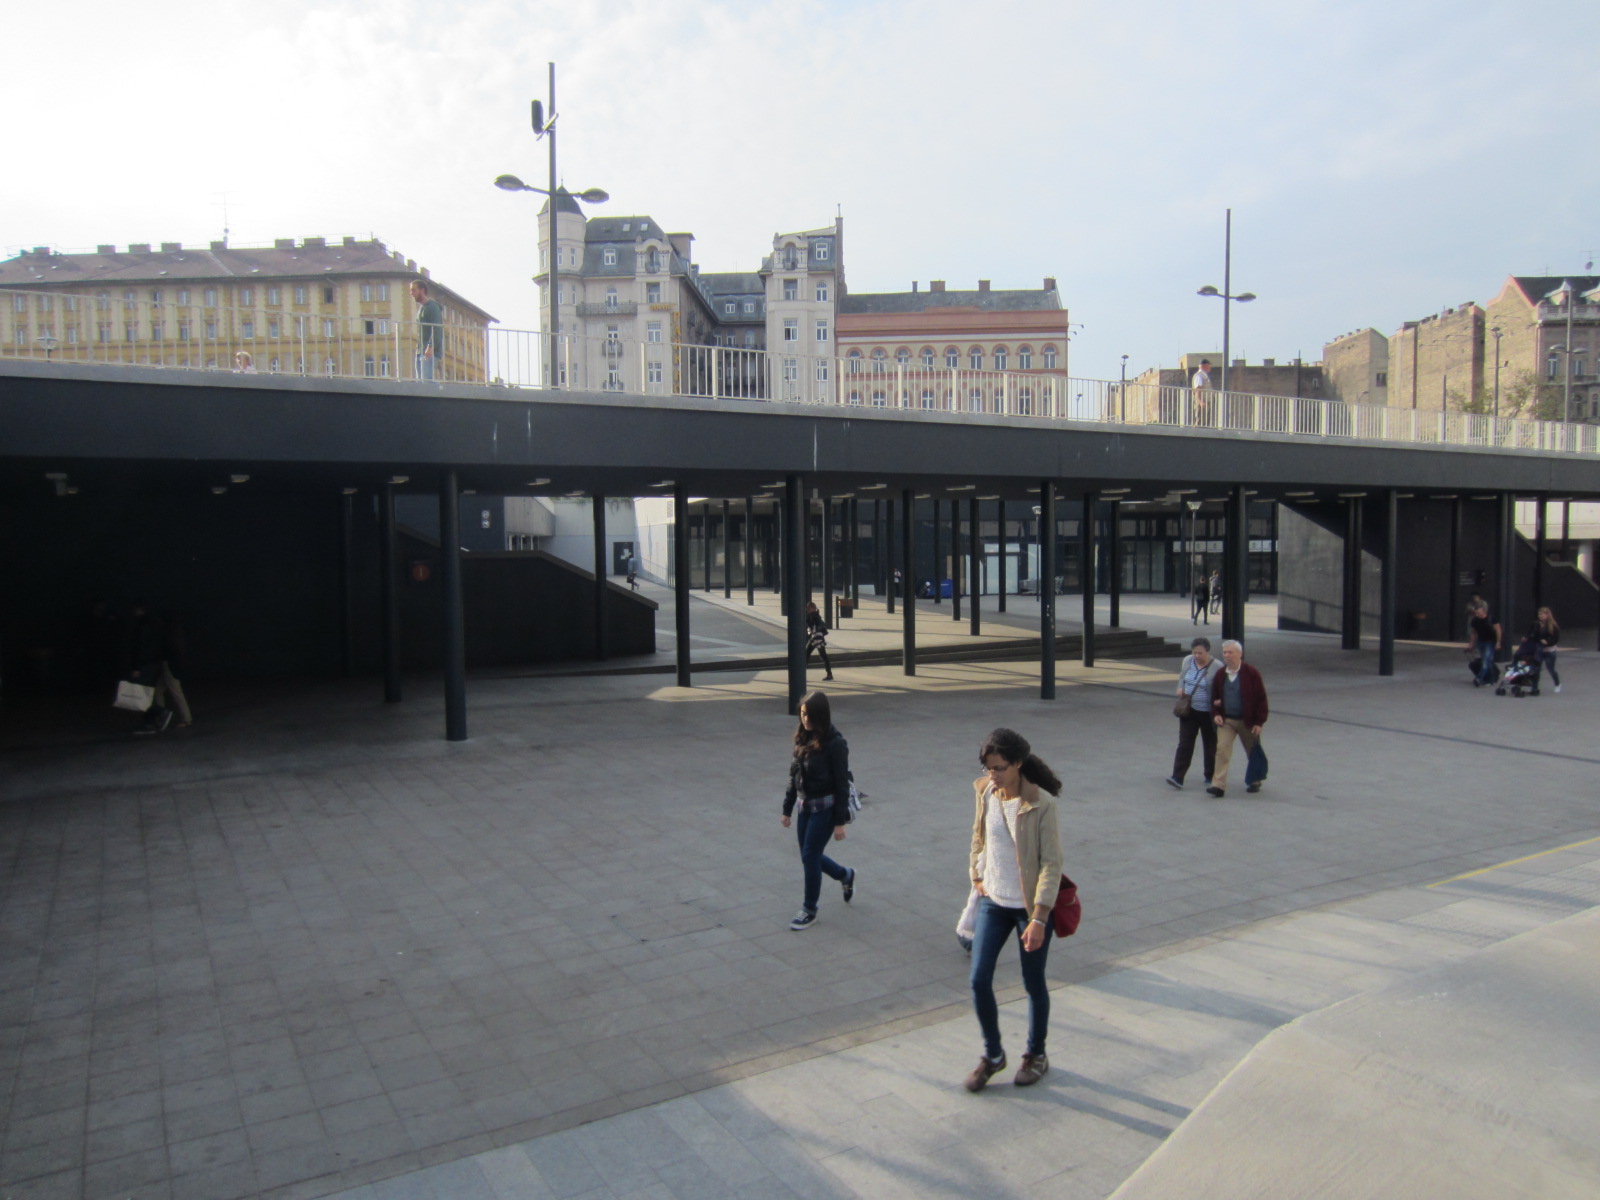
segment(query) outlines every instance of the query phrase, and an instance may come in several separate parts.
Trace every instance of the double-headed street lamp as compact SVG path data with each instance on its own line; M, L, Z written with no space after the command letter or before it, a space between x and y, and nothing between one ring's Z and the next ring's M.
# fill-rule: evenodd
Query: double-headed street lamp
M1222 352L1221 390L1225 395L1228 391L1228 375L1230 367L1230 316L1232 303L1247 303L1257 298L1253 292L1246 292L1235 295L1231 293L1231 208L1226 210L1225 229L1225 262L1224 285L1220 291L1214 286L1208 285L1198 290L1198 295L1221 298L1224 302L1223 345Z
M610 195L602 189L594 188L574 193L559 188L557 171L555 85L555 64L550 62L549 67L549 118L538 100L531 101L531 121L537 140L548 137L549 151L548 188L540 188L526 184L515 175L503 174L494 179L495 186L506 191L539 193L548 198L550 240L547 291L550 303L549 387L560 388L560 371L558 363L560 286L559 282L558 197L567 194L590 204L606 202Z

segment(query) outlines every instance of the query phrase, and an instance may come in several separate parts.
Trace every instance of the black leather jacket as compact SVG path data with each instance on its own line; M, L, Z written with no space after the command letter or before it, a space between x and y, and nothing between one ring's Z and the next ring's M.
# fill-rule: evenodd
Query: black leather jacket
M848 743L835 727L830 730L819 751L806 756L796 756L791 759L790 779L783 803L783 815L792 815L799 792L803 791L805 798L816 799L832 795L834 819L838 823L847 823L849 818L848 796L849 784Z

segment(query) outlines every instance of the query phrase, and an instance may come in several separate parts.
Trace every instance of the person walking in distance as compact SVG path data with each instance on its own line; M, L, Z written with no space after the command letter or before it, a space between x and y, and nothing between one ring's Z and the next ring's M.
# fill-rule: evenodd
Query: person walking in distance
M824 680L831 682L834 678L827 650L827 636L828 630L815 603L808 601L805 608L805 622L807 635L806 658L808 662L813 652L819 655L825 671Z
M1212 689L1212 713L1217 732L1217 747L1211 785L1206 789L1209 796L1220 797L1225 794L1226 779L1235 741L1242 741L1251 760L1245 772L1246 792L1259 792L1264 771L1257 770L1261 732L1268 717L1267 696L1261 674L1255 667L1243 662L1243 648L1240 642L1230 639L1222 643L1223 673L1214 679Z
M1223 602L1223 581L1219 570L1214 569L1211 574L1209 582L1210 594L1210 609L1213 614L1221 615Z
M1209 582L1205 574L1201 573L1196 578L1192 593L1192 624L1198 624L1203 616L1209 625L1209 605L1210 587Z
M1560 628L1548 606L1537 609L1536 619L1527 636L1537 648L1537 658L1542 670L1548 672L1557 694L1562 690L1557 666L1558 654L1557 646L1560 638Z
M1487 607L1480 605L1473 614L1470 622L1471 636L1466 649L1478 658L1478 666L1474 676L1474 687L1494 683L1496 678L1495 657L1497 648L1504 634L1499 623L1490 621Z
M1206 423L1210 408L1212 382L1210 374L1211 361L1207 359L1202 359L1199 368L1191 378L1191 392L1193 421L1198 424Z
M786 829L794 821L803 869L803 899L801 908L790 923L790 930L806 931L816 920L823 873L841 883L845 904L853 899L857 871L843 867L824 853L829 840L843 841L850 818L849 801L850 777L847 742L832 723L829 699L820 690L807 693L799 707L799 725L794 736L789 785L783 803L781 822Z
M1196 737L1202 742L1204 777L1207 786L1212 783L1215 769L1217 733L1212 710L1213 683L1223 664L1211 656L1209 639L1201 637L1193 640L1190 654L1181 661L1177 685L1175 714L1179 721L1179 738L1172 771L1166 781L1175 789L1181 790L1193 757Z
M434 381L438 365L443 358L444 348L443 310L439 302L430 296L430 288L427 281L419 279L410 284L410 295L420 306L416 318L418 329L416 368L416 379Z
M984 775L974 782L976 805L969 858L969 879L980 897L975 920L970 982L974 1006L983 1039L983 1056L964 1082L967 1090L978 1093L1006 1064L992 979L999 956L1014 932L1020 940L1022 978L1029 998L1028 1043L1013 1082L1019 1087L1036 1083L1049 1069L1046 1047L1050 1002L1045 972L1052 929L1051 916L1061 885L1062 858L1055 798L1061 793L1061 781L1019 733L1003 728L992 731L979 751Z

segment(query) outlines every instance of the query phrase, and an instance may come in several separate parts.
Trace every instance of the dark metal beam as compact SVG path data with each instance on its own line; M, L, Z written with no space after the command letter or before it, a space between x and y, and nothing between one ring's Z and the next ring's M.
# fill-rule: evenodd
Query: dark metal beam
M805 613L806 502L803 475L792 474L785 477L783 497L785 541L782 558L783 589L786 600L787 692L788 712L795 716L806 692Z
M460 550L459 484L457 470L449 469L442 473L439 500L446 734L448 741L465 741L467 736L465 681L464 606Z
M1120 628L1120 604L1122 585L1122 546L1120 508L1121 498L1109 501L1110 516L1109 521L1110 555L1109 574L1109 625L1113 628Z
M997 500L998 527L997 536L999 550L998 563L997 611L1004 614L1007 610L1007 603L1009 544L1007 513L1007 503L1003 497ZM1019 562L1018 571L1019 580L1021 568Z
M691 676L690 619L691 566L689 553L688 504L688 486L680 480L674 483L673 496L674 520L674 558L673 571L676 647L676 685L685 688L692 686Z
M1349 650L1359 650L1361 645L1362 591L1362 510L1363 500L1359 497L1346 497L1346 506L1343 551L1341 635L1341 648Z
M1082 509L1080 522L1078 556L1082 606L1081 617L1082 624L1081 659L1083 667L1095 666L1096 536L1098 521L1098 494L1090 489L1082 494Z
M1394 666L1397 608L1398 548L1398 494L1395 488L1384 489L1382 497L1382 553L1378 673L1382 676L1393 676Z
M915 555L914 493L910 488L902 492L901 544L903 585L902 591L903 673L909 676L916 675L915 582Z
M963 581L961 569L961 524L960 503L958 499L953 498L949 501L951 534L951 567L950 574L952 585L952 619L958 623L962 617L962 603Z
M755 584L752 542L755 520L755 504L753 495L747 495L745 499L745 513L741 549L744 571L747 606L755 606Z
M399 703L402 699L402 689L398 584L398 553L393 484L385 484L379 497L382 652L384 667L384 703Z
M340 525L341 607L341 665L344 676L355 675L355 628L357 620L355 575L356 565L354 514L355 497L348 493L340 495L339 512Z
M825 625L831 628L835 626L834 596L833 507L831 496L823 494L820 499L820 528L819 565L823 597L823 604L819 607Z
M979 501L975 498L970 498L968 508L968 560L970 612L970 635L977 637L981 631L982 558L981 553L980 514Z
M607 585L609 562L605 515L606 499L601 493L592 497L594 590L593 605L594 637L594 656L597 661L606 660L608 651L606 635L607 619Z
M1509 491L1501 491L1498 495L1497 560L1498 588L1498 603L1491 619L1501 624L1503 641L1509 647L1514 627L1514 594L1513 581L1515 525L1514 518L1515 495Z
M724 598L731 599L731 587L730 514L731 508L730 501L725 498L722 502L721 548L723 568Z
M1038 532L1040 567L1038 584L1039 590L1041 647L1040 670L1041 699L1054 699L1056 694L1056 640L1055 597L1057 526L1054 481L1046 479L1041 481Z

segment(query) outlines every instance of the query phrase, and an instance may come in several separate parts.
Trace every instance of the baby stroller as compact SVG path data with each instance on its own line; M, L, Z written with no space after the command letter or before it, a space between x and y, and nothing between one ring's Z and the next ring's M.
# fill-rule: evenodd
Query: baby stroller
M1527 695L1538 696L1541 673L1539 646L1530 639L1522 642L1496 688L1495 695L1504 696L1509 692L1515 699Z

